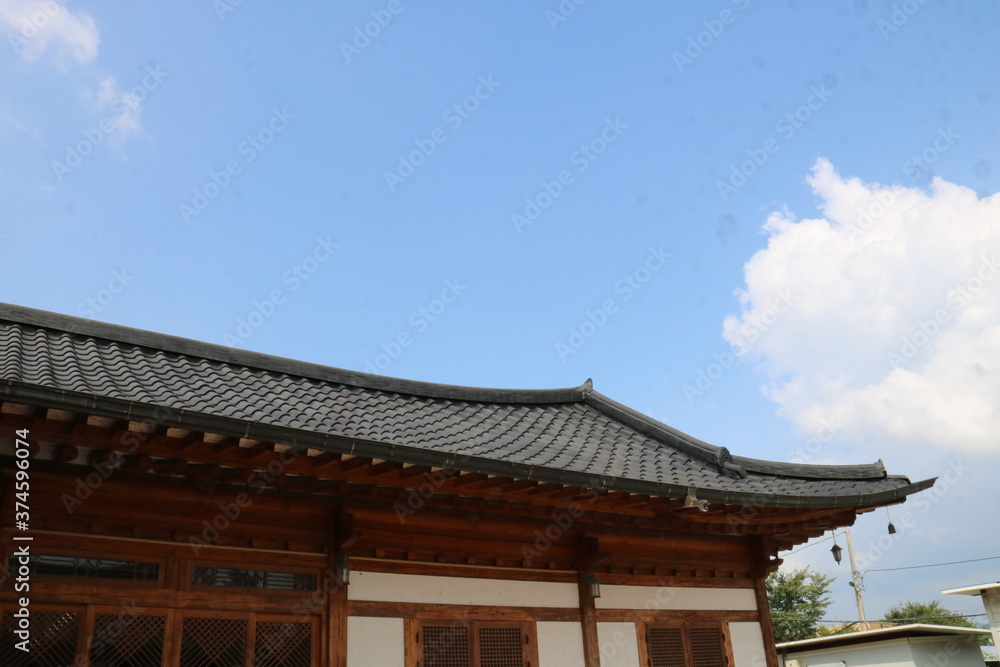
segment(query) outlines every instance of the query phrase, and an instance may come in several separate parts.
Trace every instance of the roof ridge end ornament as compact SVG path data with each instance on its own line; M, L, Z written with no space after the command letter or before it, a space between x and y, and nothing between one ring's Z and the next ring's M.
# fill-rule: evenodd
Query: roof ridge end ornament
M584 398L593 391L593 382L592 378L587 378L585 382L579 387L581 393Z
M716 449L716 463L721 469L724 476L735 479L741 479L746 478L748 474L745 467L734 460L728 448L721 446Z

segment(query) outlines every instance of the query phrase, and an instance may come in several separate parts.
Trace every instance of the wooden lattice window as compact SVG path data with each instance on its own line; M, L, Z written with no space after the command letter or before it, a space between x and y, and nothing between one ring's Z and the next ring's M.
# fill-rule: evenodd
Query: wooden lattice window
M725 636L720 626L690 626L688 630L691 648L692 662L693 667L726 667L727 663L725 647Z
M722 624L700 623L677 623L673 624L650 624L645 627L645 651L648 667L731 667L730 648L727 634Z
M161 664L166 620L166 616L98 613L94 618L93 634L91 640L90 664L105 667L155 667Z
M526 639L521 627L502 627L480 626L477 630L479 665L483 667L522 667L524 663L523 651Z
M20 640L14 632L18 627L18 621L13 611L3 613L0 619L0 663L6 667L38 667L52 665L75 665L75 651L81 614L73 612L57 612L31 611L29 652L18 649L16 645Z
M422 647L421 655L423 667L470 667L471 649L470 635L468 627L460 625L425 625L418 637Z
M279 621L258 621L256 624L254 662L254 667L310 667L312 655L312 624L307 622Z
M218 665L243 665L245 660L248 620L239 618L186 617L183 622L180 663L186 667L214 667Z
M535 655L534 644L534 623L506 623L457 621L448 623L427 620L415 624L418 653L417 659L409 663L423 667L532 667L535 663L531 657Z
M686 667L685 653L682 628L678 627L650 627L647 633L647 644L650 661L650 667Z

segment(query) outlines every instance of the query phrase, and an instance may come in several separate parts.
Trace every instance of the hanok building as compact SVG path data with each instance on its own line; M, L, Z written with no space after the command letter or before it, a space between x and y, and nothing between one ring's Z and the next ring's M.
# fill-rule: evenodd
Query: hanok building
M778 553L932 485L886 474L882 464L850 466L799 465L740 458L652 420L584 386L552 390L500 390L439 385L367 375L3 304L0 308L0 439L3 518L0 552L8 571L0 590L0 665L86 665L474 667L777 666L763 579L779 565Z

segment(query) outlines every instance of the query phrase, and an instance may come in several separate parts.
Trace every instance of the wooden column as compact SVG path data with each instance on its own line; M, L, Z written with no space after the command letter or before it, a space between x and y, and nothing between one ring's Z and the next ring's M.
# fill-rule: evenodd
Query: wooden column
M598 637L595 602L591 594L586 578L589 573L593 573L596 566L608 559L610 555L598 553L598 544L596 538L584 537L578 542L577 567L577 578L580 612L583 638L584 662L585 667L600 667L600 647Z
M327 629L330 667L347 667L347 606L348 598L346 586L337 586L335 580L328 594L327 618L328 622ZM330 558L330 574L335 571L334 564L334 558Z
M578 572L578 585L583 641L584 667L600 667L600 649L597 628L595 601L590 594L589 587L584 580L585 572Z
M327 635L330 667L347 667L348 586L339 586L336 579L337 561L341 556L348 557L348 550L360 536L353 529L353 518L350 514L340 513L334 518L331 536L327 572L326 576L332 580L328 582L327 609Z
M766 667L778 667L778 661L774 637L774 632L771 614L766 592L765 580L769 573L769 569L772 564L762 542L758 539L753 546L753 556L754 560L752 572L756 602L760 617L760 625L763 639Z

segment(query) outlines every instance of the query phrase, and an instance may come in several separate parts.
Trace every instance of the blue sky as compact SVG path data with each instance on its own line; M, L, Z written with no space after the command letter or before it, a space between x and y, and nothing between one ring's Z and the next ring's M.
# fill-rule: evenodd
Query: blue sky
M346 368L443 383L524 388L574 386L592 376L597 390L700 438L754 458L858 463L883 458L890 472L924 478L955 470L956 480L922 512L909 502L916 518L872 569L1000 555L1000 542L983 509L997 504L997 399L994 332L1000 330L1000 281L993 285L988 253L1000 236L1000 120L996 71L1000 10L982 2L755 3L452 2L377 1L329 6L200 0L165 4L0 0L5 46L0 49L0 271L3 301ZM901 600L934 598L940 588L998 579L998 560L953 567L871 574L866 580L870 616ZM829 618L851 618L854 605L846 569L832 566L825 544L791 556L840 576ZM859 518L854 539L868 546L884 532L885 511ZM973 302L958 304L955 289L978 276ZM943 307L946 319L924 340L919 326ZM980 603L962 596L945 602L974 614Z

